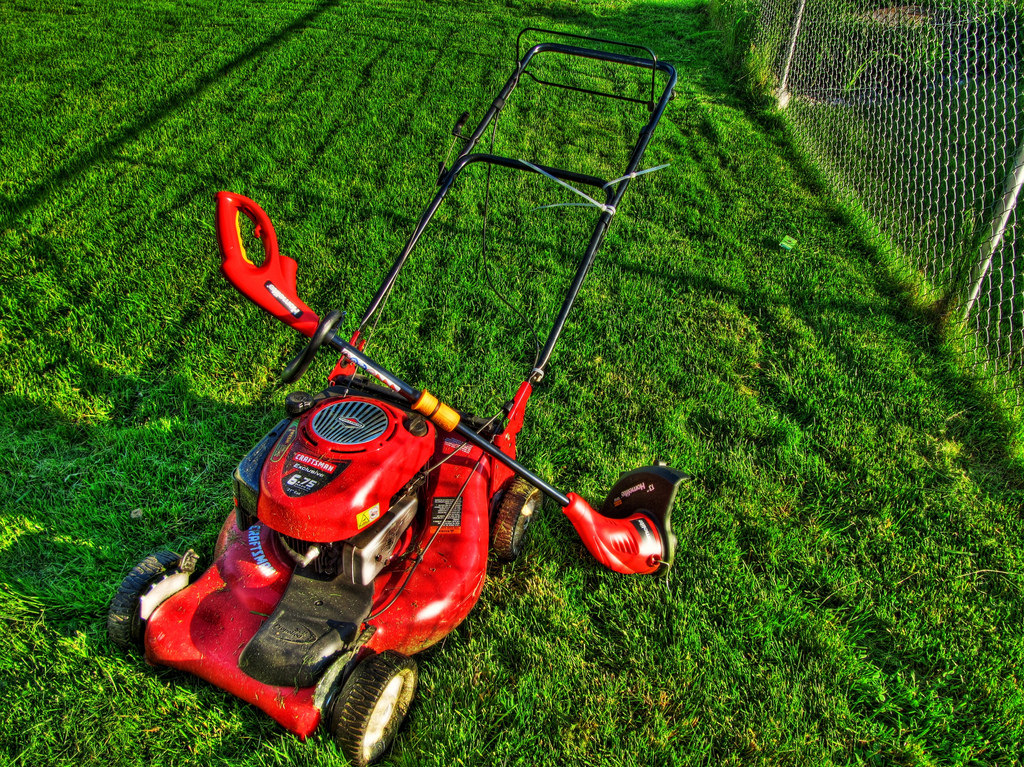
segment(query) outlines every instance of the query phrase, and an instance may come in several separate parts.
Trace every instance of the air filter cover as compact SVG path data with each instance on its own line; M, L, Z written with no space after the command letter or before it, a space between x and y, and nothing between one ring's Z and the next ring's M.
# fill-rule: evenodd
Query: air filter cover
M388 428L389 418L384 409L373 403L355 400L345 400L328 406L318 411L311 420L310 429L320 439L338 445L353 446L368 443L382 436Z
M313 543L344 542L375 526L388 512L394 499L424 467L435 452L436 431L428 421L426 430L418 435L407 427L408 412L388 402L361 396L330 397L289 422L283 430L260 468L257 517L270 528L288 538Z

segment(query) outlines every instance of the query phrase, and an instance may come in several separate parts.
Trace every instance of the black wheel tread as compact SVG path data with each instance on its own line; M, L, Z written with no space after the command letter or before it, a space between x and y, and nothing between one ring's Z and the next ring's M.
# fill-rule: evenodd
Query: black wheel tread
M525 536L525 531L530 519L521 515L528 502L540 495L540 491L521 477L516 477L501 499L492 530L492 548L499 559L506 562L516 559L521 552Z
M143 628L139 614L140 606L139 601L150 585L179 562L181 558L173 552L162 550L149 555L135 566L123 580L111 601L108 612L107 631L110 641L121 650L127 652L140 648Z
M331 733L348 761L357 767L362 767L377 759L390 744L404 719L416 691L417 681L417 665L414 659L391 650L369 657L353 669L331 707L330 716ZM363 740L370 717L380 697L392 679L408 670L412 672L412 689L398 701L398 712L381 742L379 753L372 755L369 761L363 759Z

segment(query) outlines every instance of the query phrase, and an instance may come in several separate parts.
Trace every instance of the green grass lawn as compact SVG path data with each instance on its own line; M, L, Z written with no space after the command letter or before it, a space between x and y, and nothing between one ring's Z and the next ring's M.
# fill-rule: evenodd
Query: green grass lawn
M219 274L211 195L226 188L254 197L274 219L283 251L300 261L300 293L314 309L347 308L350 330L428 200L457 115L467 109L476 123L511 69L517 30L531 25L642 42L679 68L679 86L643 164L672 166L633 182L529 414L520 446L522 460L557 485L598 501L622 471L661 457L695 477L679 494L674 519L681 546L667 578L623 577L599 568L556 507L544 508L517 563L492 570L475 613L442 643L420 656L422 689L387 763L399 765L1017 764L1024 750L1021 431L963 371L963 364L802 162L776 120L748 102L701 2L447 2L0 0L0 633L0 764L336 765L344 759L322 734L303 744L255 710L200 680L162 673L117 652L105 640L106 605L123 575L144 554L161 546L209 553L230 504L230 474L238 460L282 415L276 376L301 341L240 297ZM466 173L400 281L368 350L386 366L462 408L490 414L516 390L574 269L595 214L582 208L533 209L570 197L545 179L496 170L492 178L488 259L479 259L484 171ZM499 121L496 152L613 176L647 113L525 83ZM579 75L606 87L631 88L599 68ZM333 363L323 354L305 385L321 382ZM776 245L787 234L800 242L791 253Z

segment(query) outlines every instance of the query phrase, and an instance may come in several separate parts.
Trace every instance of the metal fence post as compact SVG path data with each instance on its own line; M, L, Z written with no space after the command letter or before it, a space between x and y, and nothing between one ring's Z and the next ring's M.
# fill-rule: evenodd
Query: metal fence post
M799 0L794 18L792 32L788 50L777 95L777 104L779 109L785 109L789 102L791 97L788 87L789 77L796 46L797 39L801 28L807 0Z
M994 256L1002 243L1009 218L1016 206L1019 194L1024 184L1024 141L1022 144L1004 184L1003 193L997 204L989 226L989 235L979 248L979 257L971 273L971 287L964 306L961 319L966 321L978 298L984 281L990 270Z

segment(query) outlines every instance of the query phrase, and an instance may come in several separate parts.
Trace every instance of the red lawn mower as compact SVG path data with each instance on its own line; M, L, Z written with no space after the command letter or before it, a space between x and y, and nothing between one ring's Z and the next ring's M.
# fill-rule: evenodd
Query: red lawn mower
M593 259L672 94L676 72L643 47L649 58L549 42L529 48L471 136L460 133L465 114L453 132L466 143L450 168L441 167L437 191L349 340L336 334L340 312L320 318L296 295L296 261L280 254L273 226L264 211L249 198L227 192L216 194L216 224L224 274L240 293L311 340L283 373L285 383L296 383L324 344L341 354L326 389L316 394L294 391L285 398L286 416L243 459L232 477L235 507L221 528L210 569L198 574L196 553L157 552L132 569L112 599L108 619L109 638L120 648L143 647L147 662L190 672L257 706L303 739L324 721L352 764L367 765L387 749L411 704L418 679L413 655L441 640L467 617L482 591L489 548L505 561L519 554L527 527L545 494L567 514L589 551L604 565L620 573L655 574L671 565L675 541L670 524L671 506L683 474L660 463L623 474L598 512L575 493L563 493L516 461L516 441L534 384L540 380ZM464 168L476 162L545 175L565 185L587 185L605 194L600 217L553 328L530 373L498 415L484 420L461 412L405 382L366 355L364 331L385 300L416 243ZM626 99L646 104L650 110L623 176L613 181L473 150L537 56L581 57L651 71L650 100ZM266 255L257 267L242 247L242 215L252 223ZM639 46L568 35L629 50ZM657 73L668 81L656 100ZM545 85L585 89L534 78Z

